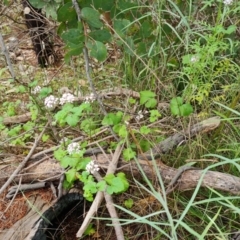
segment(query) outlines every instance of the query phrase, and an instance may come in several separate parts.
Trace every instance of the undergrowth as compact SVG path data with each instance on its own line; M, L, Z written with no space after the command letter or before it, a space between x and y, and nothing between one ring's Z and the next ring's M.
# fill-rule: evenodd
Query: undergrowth
M69 188L78 180L82 181L85 199L92 201L96 192L105 190L110 194L122 194L115 206L119 209L121 226L146 226L149 231L139 233L143 239L231 239L232 234L239 230L239 197L209 188L205 189L199 188L204 175L208 170L215 170L239 176L239 104L240 62L239 27L240 1L221 0L191 1L174 0L132 1L128 0L108 1L78 1L81 12L81 20L77 22L77 15L71 1L30 1L35 7L43 8L47 16L58 23L57 32L64 42L64 60L66 64L51 78L40 69L35 72L23 73L14 80L5 80L9 78L6 66L1 66L0 76L3 80L0 87L1 97L1 144L0 153L8 153L9 149L18 154L27 154L28 144L34 141L34 135L42 130L47 121L51 125L41 139L43 147L58 146L53 155L66 170L65 187ZM166 186L155 166L157 181L150 181L139 164L140 180L132 179L122 172L106 176L102 181L97 183L91 174L99 170L84 153L91 143L113 152L119 143L125 145L122 156L125 161L136 161L138 154L145 152L169 136L186 128L193 123L216 115L222 118L221 126L214 132L191 139L170 153L160 157L166 165L178 168L186 164L186 160L196 162L195 166L203 169L203 175L195 189L183 193L176 191L166 197ZM140 191L143 198L154 197L154 207L150 204L147 212L143 215L138 210L134 212L140 201L133 201ZM25 123L5 124L4 119L26 113L31 112L31 118ZM136 91L139 96L113 94L108 96L107 92L113 92L120 87ZM124 232L126 239L137 239L133 233ZM84 65L90 61L91 69L86 72L91 76L87 77ZM89 51L90 59L81 53L84 49ZM7 30L2 26L3 33ZM17 74L19 70L15 67Z

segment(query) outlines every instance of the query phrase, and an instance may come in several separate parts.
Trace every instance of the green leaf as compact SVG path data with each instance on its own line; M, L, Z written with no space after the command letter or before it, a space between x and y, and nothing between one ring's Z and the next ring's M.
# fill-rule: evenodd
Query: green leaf
M63 161L66 162L66 161L68 162L68 166L73 168L77 168L76 167L80 160L80 158L78 154L74 153L74 154L69 155L71 156L65 156ZM61 161L62 163L62 160Z
M226 31L225 29L225 33L228 34L234 33L236 31L237 27L236 25L230 25L227 29Z
M102 9L104 11L109 11L116 6L115 0L92 0L95 8L98 9Z
M13 137L19 134L19 133L22 129L21 125L19 125L15 127L8 131L8 136Z
M36 87L38 84L38 80L35 80L29 83L28 84L29 87ZM1 74L0 73L0 75L1 75Z
M191 105L192 104L183 104L180 108L180 115L183 116L189 116L192 112L193 114L193 109Z
M72 188L73 184L74 183L70 183L65 179L63 183L63 187L64 189L68 189Z
M81 14L81 18L85 21L91 26L95 28L101 28L103 25L101 21L100 20L100 16L99 12L91 8L87 7L86 7L82 9Z
M188 116L193 112L193 108L192 108L191 104L183 104L183 99L180 97L176 97L178 98L173 98L170 103L171 112L173 115L184 116Z
M85 231L83 235L86 236L90 236L94 234L96 232L94 228L93 229L93 225L94 224L90 223Z
M150 122L154 122L158 120L159 117L161 117L161 115L158 110L151 110L150 113Z
M46 17L49 18L51 17L55 20L57 20L57 9L59 5L60 4L58 4L54 2L49 2L48 4L43 7L45 8L43 8L46 14Z
M66 116L66 121L69 126L74 127L79 123L79 117L77 115L73 114L68 114L67 118Z
M123 156L124 160L129 161L135 157L136 157L136 152L131 149L133 148L127 148L123 150Z
M180 115L180 107L183 103L183 99L180 97L175 97L177 98L173 98L170 103L171 114L172 113L174 115Z
M69 170L64 174L66 175L66 179L69 183L73 183L76 179L76 169L73 168Z
M81 122L80 128L86 132L86 133L90 133L97 128L95 121L91 118L87 119L86 119L82 121Z
M140 129L140 133L143 134L147 134L151 132L150 128L146 126L142 126Z
M80 55L83 51L84 44L82 43L80 44L77 45L79 46L70 49L65 55L64 57L64 61L67 63L69 63L72 56L76 56Z
M151 20L146 20L141 24L140 33L144 39L147 38L151 37L153 31L153 27L151 22L149 21Z
M39 0L29 0L30 4L34 7L39 9L44 7L48 2L49 1Z
M134 201L133 203L133 199L130 198L124 201L124 203L125 207L129 209L132 208Z
M92 202L93 200L93 195L90 191L86 190L85 190L83 195L84 197L87 201Z
M77 175L77 176L81 182L86 183L88 180L89 175L90 177L90 173L86 171L81 172L83 173Z
M139 144L143 152L145 152L149 150L151 146L150 142L148 140L142 139L139 141Z
M72 29L67 30L69 31L63 32L61 36L64 41L68 44L76 44L74 45L72 45L72 48L75 46L75 48L78 48L82 46L77 44L83 44L84 40L85 42L85 37L83 33L80 29L76 28L74 28ZM71 45L69 45L70 47L71 47Z
M150 99L145 103L145 107L148 108L152 108L156 107L157 103L157 100L153 98Z
M107 186L106 192L111 195L114 193L118 193L122 192L124 188L124 184L122 183L121 179L117 178L114 178L111 183L111 185Z
M124 191L126 191L129 187L129 183L127 179L125 174L123 172L119 172L117 175L118 178L120 178L124 185Z
M76 12L72 3L73 2L69 2L59 8L57 12L57 19L59 22L70 21L74 19L76 22L77 17Z
M111 113L107 114L102 121L102 125L108 126L111 125L117 125L122 119L123 113L121 112L116 113L118 114Z
M121 125L119 129L118 134L121 138L125 138L129 135L128 134L127 128L125 124Z
M140 103L141 105L145 104L148 100L155 97L157 95L153 92L149 91L141 91L140 94Z
M157 102L155 98L156 94L154 92L148 91L141 91L140 94L140 103L141 105L145 105L148 108L152 108L156 106L157 104Z
M89 158L81 158L79 162L78 160L78 162L75 166L75 167L79 172L79 170L83 170L86 169L87 164L92 160Z
M71 112L80 117L80 115L81 117L84 110L89 110L87 109L91 110L91 106L88 104L84 103L79 106L75 107L74 106L71 110Z
M43 134L42 139L43 142L45 142L51 137L49 135L45 134Z
M22 128L23 128L24 131L28 131L32 130L35 126L35 123L34 122L28 121L28 122L24 124Z
M66 156L66 155L59 160L62 167L65 168L66 168L71 165L75 165L73 163L74 158L71 156Z
M103 43L98 41L93 41L95 42L89 42L86 44L88 49L90 52L90 56L95 58L99 61L104 61L106 59L107 55L107 51L106 47Z
M110 32L106 29L100 29L102 30L97 30L90 32L89 36L93 38L95 40L101 42L107 42L111 40L111 36Z
M128 99L129 104L135 104L136 103L136 99L135 99L131 97Z
M59 126L63 126L66 122L66 120L65 120L68 115L69 111L63 108L62 110L55 114L54 119L61 125Z
M107 189L106 188L107 193L111 194L115 193L119 193L123 192L127 190L129 186L129 184L126 178L124 173L118 173L116 177L112 174L110 174L104 177L104 178L108 184Z
M97 187L99 191L105 191L106 187L107 186L105 181L103 180L97 183Z
M61 161L62 158L66 156L67 152L66 154L66 151L61 148L58 148L58 149L54 151L54 158L58 160L59 161Z
M19 93L25 93L26 91L26 87L22 85L21 84L18 88L17 86L16 92Z
M45 87L41 88L41 89L39 93L39 97L41 98L45 98L46 97L51 93L52 93L52 88L50 87Z
M93 181L89 181L86 183L85 184L83 188L85 191L90 192L93 194L97 192L98 191L97 186L97 184Z
M126 26L127 28L128 24L129 26L131 22L129 20L125 19L118 19L114 21L114 29L120 37L124 38L127 30Z

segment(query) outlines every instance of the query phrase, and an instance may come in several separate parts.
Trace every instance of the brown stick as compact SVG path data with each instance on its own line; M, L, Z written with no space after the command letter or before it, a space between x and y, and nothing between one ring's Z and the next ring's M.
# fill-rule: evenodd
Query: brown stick
M125 238L124 237L122 229L120 223L119 224L117 213L112 200L111 196L105 192L104 193L100 192L99 191L85 218L81 226L76 235L77 238L82 237L82 236L90 222L92 217L95 215L102 201L104 195L106 201L108 210L110 215L112 218L112 222L114 226L117 238L117 239L121 240ZM107 158L108 166L107 174L115 173L119 159L120 155L122 151L122 146L119 145L115 151L113 157L109 155L110 158L104 154L105 158L106 160ZM94 175L99 181L101 180L101 176L97 173ZM109 159L113 159L110 162Z

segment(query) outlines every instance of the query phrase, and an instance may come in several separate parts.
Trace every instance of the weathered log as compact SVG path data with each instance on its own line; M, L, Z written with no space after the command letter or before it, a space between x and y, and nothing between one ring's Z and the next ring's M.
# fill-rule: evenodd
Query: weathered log
M22 177L22 182L24 183L28 182L29 183L39 181L52 181L58 179L64 171L61 167L58 161L51 158L46 159L48 160L42 162L38 165L34 167L28 169L24 173L23 171L15 178L15 182L19 181L20 177ZM229 174L213 171L207 171L203 178L201 185L203 187L210 187L217 190L221 190L227 192L231 194L236 195L240 194L240 178ZM177 181L178 189L182 191L185 190L194 189L197 185L202 175L204 170L198 169L190 169L192 170L185 171ZM165 183L169 183L176 175L178 173L178 169L170 167L164 164L160 160L156 160L157 168L162 178ZM145 173L149 179L153 179L157 178L152 161L141 160L139 159L137 160ZM118 167L120 167L122 171L133 174L133 176L139 176L139 169L136 163L133 161L130 163L126 163L125 161L121 160ZM111 155L99 154L91 157L102 169L106 169L108 166L110 160L111 162ZM16 167L16 162L10 166L6 166L5 168L1 168L0 173L0 185L9 177Z
M64 171L60 166L59 162L52 158L48 157L45 161L43 161L36 165L36 162L32 161L29 161L26 167L18 174L17 175L14 180L17 184L21 177L22 179L22 183L28 183L42 181L53 181L60 178L60 177L64 172ZM12 174L15 170L22 159L20 157L14 156L16 157L11 157L11 164L9 164L10 159L9 159L7 164L5 165L1 164L0 167L0 186L4 184L6 181Z
M240 178L229 174L213 171L207 171L204 175L201 185L203 187L209 187L217 190L221 190L229 193L235 195L240 195ZM185 171L180 177L177 181L178 186L176 187L181 191L193 189L196 187L203 174L204 170L200 169L190 169L192 170ZM178 173L178 169L170 167L164 164L160 160L156 160L157 169L160 173L162 179L165 183L169 183L176 175ZM157 175L154 169L153 161L147 161L138 159L139 164L149 179L156 179ZM127 172L131 172L135 176L139 176L140 172L138 167L136 163L132 162L128 164L125 162L121 161L119 167L121 167L121 171ZM109 160L111 158L110 154L106 159L106 155L99 154L95 159L96 163L100 166L106 168L108 165Z
M15 177L15 182L19 182L20 176L22 179L22 183L41 181L52 181L58 179L64 172L57 161L50 157L46 157L46 161L42 161L37 165L33 161L28 163L28 167L23 170ZM189 129L176 134L168 138L156 146L152 151L155 158L161 153L167 152L182 141L190 137L200 133L210 131L218 127L220 122L219 118L210 118L194 125ZM208 187L228 192L232 194L240 194L240 178L227 174L218 172L208 171L204 176L201 186ZM178 187L181 190L193 189L198 183L204 170L191 169L183 173L179 179L177 179ZM178 169L170 167L164 164L159 160L157 160L157 166L162 178L164 182L169 183L178 173ZM9 163L0 168L0 185L2 185L11 175L16 168L17 163L21 159L12 159L14 162L10 165ZM148 158L151 156L150 151L145 154L140 156L138 160L146 175L151 179L155 178L153 166L151 161L142 160L142 158ZM107 168L110 160L111 162L111 155L96 154L90 157L97 162L101 168ZM138 176L139 174L139 170L137 165L134 161L126 165L125 161L120 161L119 166L127 172L132 172L133 175Z

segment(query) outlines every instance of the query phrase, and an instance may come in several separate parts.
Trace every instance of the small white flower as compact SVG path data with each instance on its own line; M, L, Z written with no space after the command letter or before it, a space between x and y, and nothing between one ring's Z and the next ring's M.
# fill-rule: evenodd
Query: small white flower
M136 118L137 122L138 121L144 117L144 114L147 114L149 112L145 110L144 112L141 110L140 110L137 115Z
M137 122L138 121L144 117L141 110L140 110L137 115L136 118Z
M193 64L194 63L198 61L199 60L197 56L192 56L190 60Z
M68 139L69 138L65 137L61 139L59 143L62 144L66 143L68 140Z
M73 154L74 153L79 153L80 151L80 147L78 143L74 142L70 144L69 144L67 148L67 151L69 155Z
M47 108L54 108L58 103L59 99L52 95L51 95L47 97L46 96L44 103Z
M36 86L31 92L33 93L31 94L36 94L40 92L41 91L41 87L40 86Z
M69 93L64 93L60 99L60 105L62 105L66 103L71 103L75 100L75 96L73 94Z
M95 99L96 101L96 98L94 94L92 92L89 96L85 97L85 101L86 103L93 102Z
M233 2L233 0L225 0L223 1L224 5L228 6L232 4Z
M24 9L24 13L25 15L30 13L31 11L32 10L28 7L25 7Z
M94 173L99 171L100 169L98 165L93 162L95 161L92 161L88 163L86 167L86 171L92 174L94 174Z

